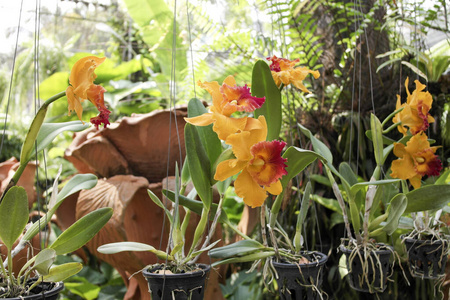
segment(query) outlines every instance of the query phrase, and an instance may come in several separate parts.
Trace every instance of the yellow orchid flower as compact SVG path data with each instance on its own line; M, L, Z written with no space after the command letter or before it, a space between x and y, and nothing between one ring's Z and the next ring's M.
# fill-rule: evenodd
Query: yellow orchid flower
M391 171L392 169L391 177L396 178L404 179L404 180L408 179L415 189L419 188L421 185L421 178L426 175L431 176L438 176L442 168L442 164L437 155L434 154L439 147L430 147L427 135L422 132L414 136L407 142L406 146L400 143L394 143L394 154L400 158L392 162Z
M95 69L106 59L105 57L101 58L93 56L88 56L83 58L82 58L75 63L71 71L69 79L70 86L66 89L66 93L68 100L68 104L69 116L73 110L75 111L79 119L82 120L82 113L83 109L81 103L86 99L93 103L100 112L97 117L91 118L90 122L94 124L96 128L103 123L105 127L110 124L108 120L110 112L105 105L104 100L104 93L106 90L101 86L93 84L96 78Z
M316 79L320 77L320 73L317 71L312 71L305 67L300 67L294 68L295 64L299 63L299 59L293 60L292 61L284 58L279 58L275 56L266 58L272 62L270 66L274 80L277 86L280 87L281 83L282 83L286 86L291 83L297 88L304 92L309 93L311 92L304 86L302 81L305 79L308 74L312 74L314 77Z
M433 117L429 113L433 100L431 94L428 92L423 92L426 86L422 84L417 80L415 80L416 88L411 95L408 88L409 78L407 78L405 82L407 97L406 103L401 104L401 99L398 94L397 97L396 109L404 107L402 111L396 114L393 119L394 123L402 122L402 124L398 126L398 130L404 135L408 134L406 126L408 127L412 135L416 134L427 129L430 123L435 121Z
M205 126L213 123L213 129L218 135L220 139L225 140L231 134L244 130L247 123L247 117L239 118L232 118L231 115L235 112L240 111L251 112L261 107L265 100L265 98L251 97L250 88L246 85L242 87L237 85L233 76L228 76L220 87L217 81L209 82L203 82L199 81L198 85L206 90L211 94L213 102L209 112L199 116L190 118L185 118L186 122L198 126Z
M281 151L287 143L278 141L265 141L267 134L267 125L264 116L261 116L257 119L249 118L251 126L248 131L244 131L231 135L227 138L226 143L232 146L232 150L236 158L227 160L222 162L217 166L214 179L222 181L241 172L234 183L236 194L243 199L244 203L252 207L257 207L261 206L269 193L276 195L282 193L282 186L279 179L287 173L285 162L287 160L281 157Z

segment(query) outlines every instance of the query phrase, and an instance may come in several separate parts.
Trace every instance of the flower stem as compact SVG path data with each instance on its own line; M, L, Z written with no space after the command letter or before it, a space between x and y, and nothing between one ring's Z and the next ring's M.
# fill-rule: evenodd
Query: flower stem
M397 127L402 124L402 122L398 122L392 125L388 128L387 129L382 131L383 134L389 133L391 130Z
M31 153L36 142L37 136L44 120L48 107L52 103L57 100L65 96L65 91L58 93L46 100L43 104L39 109L34 118L31 124L24 142L22 148L19 167L11 179L4 191L0 199L0 204L6 192L12 187L16 185L19 179L26 167L31 157Z
M386 123L394 117L397 113L401 112L404 108L405 107L402 107L398 109L393 112L384 119L381 125L382 125L382 129Z

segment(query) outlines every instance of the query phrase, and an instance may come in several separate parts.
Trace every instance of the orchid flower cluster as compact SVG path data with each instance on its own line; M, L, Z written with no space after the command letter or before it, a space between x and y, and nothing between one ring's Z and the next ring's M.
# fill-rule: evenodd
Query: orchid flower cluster
M436 120L429 114L433 100L431 94L423 91L426 86L415 80L416 88L411 95L408 88L409 78L407 78L405 84L407 95L407 101L402 104L400 96L398 94L396 108L399 112L394 115L393 122L397 124L398 131L405 136L409 135L411 138L405 145L401 143L394 143L394 154L399 158L392 163L392 170L391 177L408 180L415 189L420 188L422 176L438 176L442 168L442 164L435 152L439 147L437 146L431 147L427 136L424 131L430 126L428 125Z
M280 179L286 173L286 159L281 158L281 152L287 143L279 141L266 141L267 133L267 124L264 116L259 116L257 119L249 116L237 117L231 115L236 112L244 112L249 113L262 106L266 99L252 96L248 86L238 86L233 76L228 76L220 87L218 82L198 82L199 86L205 89L212 95L213 103L209 112L199 116L185 119L188 123L199 126L214 124L213 129L224 143L231 146L235 158L222 161L218 165L213 179L222 181L240 172L235 182L235 190L237 195L243 198L244 203L252 207L261 207L268 194L279 195L282 190Z
M278 140L266 141L268 132L266 119L263 114L256 118L244 114L252 113L270 99L252 96L248 85L238 86L233 76L228 76L221 86L216 82L198 82L199 86L207 90L212 97L212 105L209 112L199 116L184 119L189 123L198 126L205 126L213 124L213 130L224 143L230 146L235 157L221 162L217 166L214 179L222 181L239 173L234 185L236 194L243 199L244 203L254 208L262 206L268 194L277 195L281 194L283 188L280 181L281 177L287 174L286 167L286 159L281 157L282 152L287 143ZM305 92L309 92L302 82L310 72L317 79L320 75L318 71L312 71L304 67L294 67L300 59L292 60L273 56L266 59L271 62L270 69L274 82L280 90L291 83L299 89ZM239 112L238 116L232 115Z

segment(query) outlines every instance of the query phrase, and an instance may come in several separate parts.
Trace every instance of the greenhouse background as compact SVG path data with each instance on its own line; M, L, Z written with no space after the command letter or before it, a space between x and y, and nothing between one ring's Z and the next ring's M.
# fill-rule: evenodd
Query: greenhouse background
M286 58L311 71L302 79L305 90L293 84L277 84L280 97L280 129L276 138L286 146L318 153L283 189L275 232L281 236L278 246L271 245L270 210L279 197L270 195L261 207L251 208L232 184L221 193L221 187L211 182L211 197L227 216L227 223L219 218L217 227L211 215L206 229L215 228L206 239L200 261L208 265L225 257L208 258L206 240L219 249L246 239L272 247L294 247L285 236L294 236L298 219L302 217L301 247L308 251L318 251L327 254L318 299L450 299L450 263L438 280L411 276L401 236L409 233L401 218L415 217L415 210L405 202L392 230L386 229L394 193L408 195L419 189L410 178L397 181L391 173L397 157L390 153L381 167L378 148L400 141L405 136L392 119L395 111L400 114L397 96L404 103L420 82L432 99L425 133L440 164L438 175L419 177L420 187L442 186L439 203L429 211L434 223L448 240L450 220L450 165L450 2L446 0L355 0L351 1L299 0L0 0L0 120L2 135L0 150L0 187L3 194L20 163L22 143L26 140L30 125L44 101L74 85L71 75L77 62L88 56L106 57L95 70L95 84L103 87L105 105L110 112L108 125L93 125L100 106L83 101L83 118L73 111L69 114L67 100L55 101L47 109L45 123L82 122L86 129L60 131L48 145L29 162L18 184L26 189L33 223L50 209L51 190L55 190L54 181L61 187L77 174L94 174L98 179L97 186L69 195L29 247L39 252L84 215L98 208L112 207L114 212L110 220L100 232L82 248L55 259L54 265L80 261L84 270L64 281L64 289L57 299L151 299L145 278L139 273L148 265L162 262L152 251L130 252L110 255L97 251L99 246L116 242L142 242L159 250L174 249L171 215L174 210L166 190L176 191L189 153L189 119L200 114L189 107L195 98L208 107L214 107L214 93L204 86L209 82L227 83L231 74L238 86L246 86L256 98L260 78L268 92L267 76L258 74L261 60L270 67L272 57ZM384 189L369 220L385 214L385 229L369 238L393 247L391 261L395 260L383 291L364 293L350 288L344 254L337 249L350 234L328 169L333 167L346 178L354 177L354 184L369 182L374 174L381 174L382 182L362 188L377 186ZM280 299L276 280L267 276L270 266L265 257L254 261L237 259L228 264L216 264L210 272L204 299ZM196 226L204 218L187 208L179 208L192 219L186 221L186 246L196 239ZM377 148L373 122L374 115L382 122L383 139ZM194 182L183 186L188 192L194 190L202 198L200 187ZM351 202L350 189L341 193L347 205ZM230 143L219 135L221 151ZM359 204L361 222L365 219L362 199ZM147 190L163 200L158 206ZM211 173L223 160L211 161ZM267 118L270 136L272 123L270 109ZM304 198L308 201L307 213L301 208ZM247 115L256 118L264 113L256 111ZM233 115L241 117L248 113L242 110ZM23 265L27 255L16 258ZM189 180L196 176L191 166ZM268 102L273 93L263 95ZM338 182L342 191L343 180L340 176ZM349 205L349 218L355 216Z

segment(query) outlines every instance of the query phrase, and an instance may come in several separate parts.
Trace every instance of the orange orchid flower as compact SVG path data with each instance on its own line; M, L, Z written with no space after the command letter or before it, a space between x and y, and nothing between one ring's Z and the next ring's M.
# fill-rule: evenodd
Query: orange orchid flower
M401 100L399 95L397 95L397 100L396 109L404 107L402 111L396 114L393 119L394 123L402 122L402 124L398 126L398 130L404 135L408 134L406 126L408 127L412 135L414 135L427 129L430 123L435 121L433 117L429 113L433 100L431 94L428 92L423 92L426 86L422 84L417 80L415 80L416 88L411 95L408 88L409 78L407 78L405 82L407 97L406 103L401 104Z
M431 176L438 176L442 168L442 164L437 155L434 154L439 147L430 147L427 135L422 132L414 136L407 142L406 146L400 143L394 143L394 154L400 158L392 162L391 171L392 169L391 177L407 180L408 179L415 189L419 188L421 185L421 178L426 175Z
M265 141L267 134L267 125L264 116L260 116L258 119L248 118L254 120L248 123L259 123L260 127L255 125L248 131L244 131L231 135L227 138L226 143L232 146L232 150L236 158L227 160L220 163L216 168L215 179L222 181L241 172L234 183L236 194L243 199L244 203L252 207L257 207L261 206L269 193L276 195L282 193L282 187L280 179L283 175L287 174L285 162L287 160L281 157L281 151L287 143L278 141Z
M237 86L233 76L228 76L220 87L217 81L209 82L198 82L199 86L205 89L211 94L213 102L209 112L199 116L185 119L188 123L199 126L205 126L214 123L213 129L218 135L220 139L225 140L231 134L244 130L247 123L247 117L239 118L232 118L231 115L238 111L252 112L256 109L261 107L265 100L265 98L260 98L251 96L250 89L247 85L243 86Z
M101 86L93 84L96 78L95 69L106 59L105 57L101 58L93 56L88 56L83 58L82 58L75 63L71 71L69 79L70 86L66 89L66 93L68 100L68 104L69 116L72 111L75 111L79 119L82 120L82 115L83 109L81 103L86 99L93 103L100 112L97 117L91 118L90 122L94 124L98 130L99 125L104 124L105 127L110 124L108 120L110 112L105 105L104 100L104 93L106 90Z
M293 60L292 61L285 58L279 58L275 56L266 58L273 63L271 63L270 68L272 72L272 75L277 86L280 87L281 83L282 83L286 86L291 83L297 88L304 92L309 93L311 92L304 86L302 81L305 79L308 74L312 74L314 77L316 79L320 77L320 73L317 71L312 71L305 67L300 67L294 68L295 64L299 63L299 59Z

